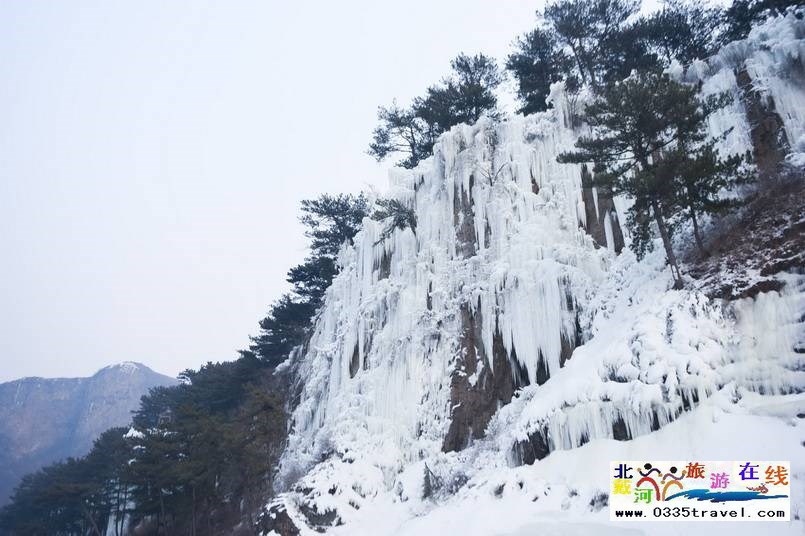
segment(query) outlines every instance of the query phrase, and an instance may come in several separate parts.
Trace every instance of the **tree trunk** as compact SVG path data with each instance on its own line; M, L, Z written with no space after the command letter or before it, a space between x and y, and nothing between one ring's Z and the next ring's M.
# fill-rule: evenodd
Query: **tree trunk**
M710 253L708 251L705 247L702 240L697 218L696 213L692 206L690 208L690 213L693 226L693 230L696 243L699 250L705 257L709 257Z
M690 217L693 225L693 230L696 243L700 253L706 257L710 255L704 246L699 227L695 207L694 209L693 197L689 186L686 190L688 201L688 208L690 213Z
M166 526L167 521L165 509L164 500L161 489L159 491L160 513L161 512L158 523L157 533L159 534L163 531L161 529ZM164 533L167 534L167 530L165 530Z
M119 514L121 507L121 485L118 480L116 487L115 514L114 512L114 528L115 536L120 536L118 528L119 518Z
M94 519L90 513L86 508L87 507L82 506L82 510L85 516L90 523L94 534L97 536L102 536L98 526Z
M586 84L587 80L586 71L584 67L580 56L580 52L574 44L571 41L570 45L573 56L576 61L578 69L582 79L582 84Z
M652 201L651 206L663 243L666 253L668 263L671 267L672 275L674 278L674 289L683 289L684 285L682 278L673 249L669 232L666 225L659 203L656 201Z
M196 536L196 489L193 485L192 492L192 500L191 517L192 515L191 524L191 536Z
M121 511L120 524L120 529L116 536L121 536L123 532L125 526L125 522L127 513L128 493L128 484L124 484L123 491L123 497L121 505L123 507L119 510Z
M207 523L208 534L213 534L213 529L212 531L213 526L212 521L212 511L213 507L211 498L207 502L208 506L207 507L207 513L206 517Z

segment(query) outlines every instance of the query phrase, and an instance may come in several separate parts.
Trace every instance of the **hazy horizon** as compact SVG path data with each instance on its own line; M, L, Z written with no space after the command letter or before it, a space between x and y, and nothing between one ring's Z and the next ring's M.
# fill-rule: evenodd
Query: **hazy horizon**
M52 376L32 375L17 377L18 378L4 379L0 380L0 384L9 383L21 380L31 379L60 380L68 380L88 378L94 376L102 371L102 370L117 367L125 366L132 363L136 365L144 366L153 372L161 375L176 378L177 375L166 374L149 366L145 363L134 361L120 361L101 366L94 371L87 374L81 375Z
M365 154L378 105L407 102L449 72L449 60L459 52L483 52L502 60L516 36L533 27L540 2L511 0L504 4L478 0L435 4L418 0L395 6L366 1L285 3L267 2L120 2L86 1L77 3L19 2L0 5L0 59L7 82L0 89L4 120L0 133L0 159L3 263L0 350L4 365L0 382L26 376L57 377L89 376L106 365L130 360L172 377L185 368L237 357L237 349L246 347L272 302L286 290L285 271L305 257L306 240L297 221L299 201L324 193L357 192L369 186L385 190L390 162L379 165Z

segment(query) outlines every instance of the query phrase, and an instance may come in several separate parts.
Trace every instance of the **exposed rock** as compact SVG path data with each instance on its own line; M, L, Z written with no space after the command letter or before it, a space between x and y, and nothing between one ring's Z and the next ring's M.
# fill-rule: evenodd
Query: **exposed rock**
M690 275L696 279L693 285L714 298L733 299L753 297L762 292L782 289L782 282L774 277L781 272L805 269L805 208L802 202L805 197L805 178L800 172L781 177L763 185L762 189L740 213L721 222L706 242L710 255L705 257L693 250L687 257Z
M736 80L741 91L751 135L754 159L761 179L767 180L776 176L784 159L790 148L782 120L776 111L773 99L755 88L746 67L736 71Z
M490 359L486 354L481 336L481 321L480 312L472 312L469 303L464 303L460 310L462 329L460 342L462 353L451 379L451 404L453 408L450 426L443 443L443 452L458 451L466 447L471 440L483 437L487 424L500 405L507 404L511 399L516 388L527 384L527 374L516 367L512 369L512 363L517 361L508 357L500 334L496 333L493 339L493 353L491 361L494 371L490 367Z
M544 430L539 433L529 435L528 439L520 441L514 444L512 448L512 457L516 465L530 465L537 461L547 456L550 452L546 439L547 434L547 430Z
M529 434L526 440L517 441L512 445L510 456L514 465L529 465L548 456L556 448L552 443L549 437L548 427L543 426L536 431ZM620 441L627 441L634 438L623 418L619 417L613 422L610 438ZM661 427L658 414L654 411L650 429L654 432ZM685 410L689 410L699 401L694 396L694 399L682 401L687 406ZM589 442L590 438L585 434L577 446L583 445ZM670 422L676 419L682 410L670 416Z
M358 345L356 344L352 355L350 360L349 369L350 377L353 378L356 374L360 367L360 358Z
M601 192L592 186L592 177L586 167L582 167L582 196L585 208L586 224L586 231L600 247L611 247L616 253L620 253L624 246L624 239L613 200L612 195ZM607 223L609 223L612 235L613 244L608 244L607 231Z
M378 281L388 278L390 274L391 262L391 254L384 250L379 263L374 267L378 274Z
M613 424L612 430L613 438L617 440L622 441L627 440L631 438L628 429L624 420L619 417Z
M454 209L453 213L454 217L454 226L456 230L457 244L457 254L462 258L468 258L473 256L477 251L477 238L475 230L474 214L471 197L467 191L456 186L454 193ZM474 183L474 177L470 175L469 184L471 193Z
M297 536L301 533L288 514L284 504L279 503L271 506L260 518L258 522L258 527L261 533L266 534L273 532L280 536Z
M318 512L315 508L309 506L303 503L303 504L298 505L300 511L304 516L307 522L307 526L311 527L317 532L322 533L326 532L327 528L343 525L343 522L338 514L336 510L326 510L322 513Z

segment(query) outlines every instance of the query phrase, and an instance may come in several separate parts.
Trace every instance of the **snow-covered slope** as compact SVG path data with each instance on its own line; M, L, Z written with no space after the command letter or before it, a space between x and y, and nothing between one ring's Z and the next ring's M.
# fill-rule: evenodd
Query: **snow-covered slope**
M639 263L623 245L630 237L620 226L628 200L604 198L582 184L583 167L556 163L556 154L571 149L582 128L572 123L574 105L556 84L550 97L554 108L542 114L454 127L437 142L434 156L412 171L394 171L390 194L416 210L416 229L397 230L383 240L383 224L366 219L353 247L342 250L342 271L329 290L308 345L290 360L301 384L288 444L279 472L285 490L268 517L291 521L304 532L325 528L342 534L527 534L581 534L619 530L605 523L606 475L610 459L707 457L711 459L758 458L791 460L795 479L792 515L805 516L803 422L805 379L805 278L795 273L779 273L783 289L732 302L713 299L700 290L673 291L661 247ZM748 39L685 71L675 66L673 76L704 81L704 92L732 91L736 102L710 121L714 136L732 129L721 145L724 152L787 153L798 150L805 127L805 87L796 80L805 73L805 25L791 16L756 28ZM787 136L777 147L762 146L752 113L776 116ZM780 530L803 531L803 521L795 521Z

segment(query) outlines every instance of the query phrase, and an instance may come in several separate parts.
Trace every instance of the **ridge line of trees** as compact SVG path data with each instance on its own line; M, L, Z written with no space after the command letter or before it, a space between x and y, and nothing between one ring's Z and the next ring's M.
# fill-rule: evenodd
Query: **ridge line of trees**
M664 74L649 71L635 73L624 81L609 84L585 110L584 117L592 133L579 138L576 144L577 150L561 153L557 161L565 163L593 163L593 184L611 195L625 194L635 201L628 213L627 223L632 232L631 247L640 259L652 248L652 221L660 236L672 274L675 288L683 288L684 281L674 250L672 239L675 229L686 219L692 223L695 240L701 254L707 255L700 232L699 217L704 213L715 214L736 207L739 202L720 196L754 177L743 165L750 158L740 155L720 156L715 146L717 140L708 136L706 119L711 113L729 104L730 100L726 95L714 95L705 99L699 96L699 87L677 83Z
M287 436L288 374L275 371L295 347L304 343L314 316L338 270L337 255L344 243L351 243L370 207L364 195L326 195L302 202L300 219L310 240L310 253L303 263L290 269L287 280L294 287L271 306L248 350L243 350L235 361L205 364L197 370L186 370L179 375L179 386L152 388L133 415L131 428L112 428L100 436L86 456L57 462L24 477L11 496L11 503L0 509L0 534L19 536L91 536L136 534L207 536L229 533L258 534L260 508L273 496L273 476Z
M780 14L800 3L790 0L734 0L728 9L712 3L689 0L665 0L657 11L646 15L639 15L640 0L560 0L549 3L544 10L536 12L537 24L534 29L516 38L501 70L494 59L483 54L469 55L461 53L451 61L451 73L440 82L427 88L424 95L414 98L409 106L401 106L394 100L390 106L380 106L368 153L379 161L398 154L397 166L410 169L433 154L433 146L440 135L459 123L474 123L484 114L497 118L500 114L496 92L508 73L516 82L519 113L530 114L547 109L546 99L551 83L563 81L568 92L574 93L586 86L598 93L607 84L623 80L634 70L661 72L674 61L686 66L697 59L706 59L728 42L747 37L752 25L769 15Z
M462 53L451 61L452 73L438 84L429 87L424 96L415 98L408 108L400 107L395 101L390 107L379 107L378 112L379 125L374 129L372 141L369 146L368 154L381 161L393 154L403 155L396 165L408 169L414 168L423 160L432 154L434 144L439 136L455 125L462 123L474 123L484 114L496 116L497 98L494 91L504 79L494 59L482 54L471 56Z
M551 84L562 81L571 95L587 88L592 100L578 115L590 128L590 134L579 139L576 150L559 155L559 162L593 164L592 185L607 195L625 194L635 201L627 216L626 226L631 230L631 247L640 259L653 247L653 235L659 235L677 289L685 285L673 245L673 236L683 222L689 222L699 254L708 255L702 235L702 217L735 209L741 203L728 195L739 185L754 180L750 155L720 155L716 139L707 134L707 117L730 102L724 94L701 98L699 86L680 84L664 74L674 61L684 65L711 56L727 42L746 37L754 23L771 14L780 14L799 3L788 0L735 0L729 8L688 0L666 0L656 12L640 15L640 0L557 0L537 12L537 27L514 40L514 49L505 60L505 70L515 79L521 114L545 111ZM500 117L494 92L503 79L492 59L481 55L483 62L459 62L463 54L453 61L454 77L480 69L491 76L473 75L469 86L446 81L428 89L424 97L415 98L410 108L381 108L369 153L381 160L396 152L406 157L397 164L410 169L432 154L436 137L457 123L475 121L483 114ZM461 95L470 89L488 96L470 110Z

